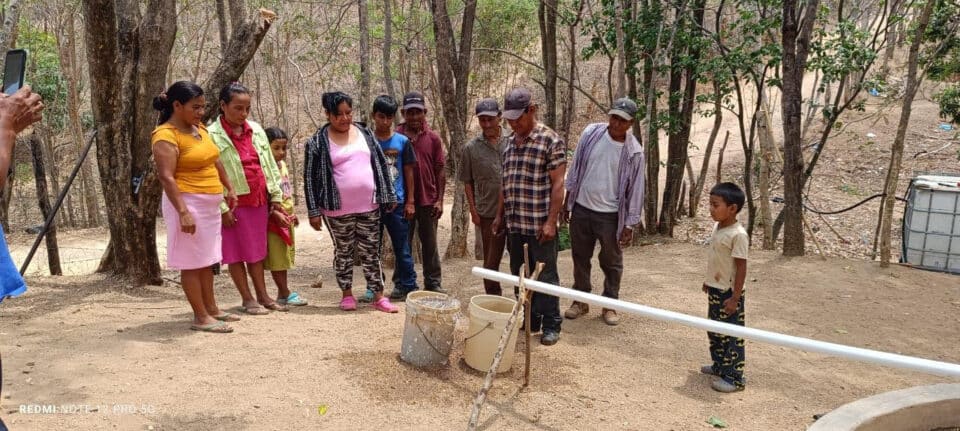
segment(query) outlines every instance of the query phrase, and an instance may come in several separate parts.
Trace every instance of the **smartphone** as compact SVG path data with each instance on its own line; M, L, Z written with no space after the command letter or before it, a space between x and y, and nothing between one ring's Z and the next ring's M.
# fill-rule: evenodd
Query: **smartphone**
M4 67L3 84L3 92L8 95L12 95L24 86L25 71L27 59L27 51L23 49L14 49L6 52Z

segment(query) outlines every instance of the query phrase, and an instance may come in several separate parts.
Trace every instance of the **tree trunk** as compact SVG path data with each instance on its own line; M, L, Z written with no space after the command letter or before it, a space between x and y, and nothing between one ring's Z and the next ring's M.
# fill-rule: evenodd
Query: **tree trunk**
M60 181L60 173L56 161L58 160L53 143L51 142L52 138L47 135L40 139L40 143L45 147L43 153L46 158L44 162L47 167L49 167L47 175L54 194L58 194L61 190ZM76 227L73 211L74 211L72 200L68 194L62 209L57 215L57 223L59 226Z
M433 25L436 42L437 72L444 121L449 131L450 141L448 149L445 175L454 182L454 201L451 213L451 236L444 258L463 258L468 256L467 238L469 231L469 213L462 183L458 180L463 146L467 140L467 93L472 51L473 31L476 15L477 0L466 0L461 21L460 42L456 41L450 16L446 2L442 0L431 0L430 5L433 16Z
M68 12L63 27L62 32L58 32L57 37L62 71L66 78L67 90L67 111L69 123L69 136L74 142L78 157L84 146L84 138L82 122L80 116L81 103L80 84L82 79L77 50L77 37L73 13ZM100 209L91 162L87 161L83 164L79 177L85 211L84 227L95 227L101 225Z
M225 56L227 52L226 50L228 45L230 34L230 30L226 8L225 4L225 0L215 0L215 4L219 33L218 31L221 51L222 56Z
M667 96L668 100L667 104L669 120L668 137L668 152L666 164L666 178L664 186L658 223L658 233L664 235L672 235L674 219L672 210L677 206L674 197L679 193L679 185L682 180L685 159L681 160L679 156L687 146L687 142L680 142L679 119L681 115L681 103L682 99L680 95L683 82L683 70L678 66L680 53L675 51L672 55Z
M566 104L563 110L559 127L559 132L564 138L565 142L570 146L570 134L574 116L576 112L575 83L577 80L577 58L579 54L576 49L576 44L577 34L576 29L582 19L585 2L579 2L578 9L575 20L567 27L569 48L568 52L569 62L569 69L566 92Z
M152 98L164 90L168 65L177 29L176 1L170 0L148 0L142 14L140 1L83 0L83 7L87 54L89 66L91 105L97 127L97 156L111 240L97 270L140 283L158 284L162 282L155 237L160 191L150 146L150 134L156 124L156 113L152 108ZM237 79L254 52L271 20L262 16L261 22L236 26L228 50L231 54L223 59L206 87L207 94L215 94L225 83ZM214 104L217 97L208 97L208 103Z
M151 98L163 90L167 66L176 31L176 10L174 1L151 1L147 7L146 19L142 23L139 3L103 0L84 0L87 56L91 86L91 104L95 121L99 128L97 136L97 155L111 238L98 270L130 279L136 283L161 284L160 270L155 241L155 230L160 190L150 159L149 133L155 125L156 115L151 106ZM133 193L132 181L140 182L138 193ZM139 28L150 28L156 31L140 33Z
M688 150L697 85L697 65L700 54L699 48L693 43L687 50L687 66L681 70L677 63L677 58L684 54L678 51L675 55L671 65L670 95L670 117L678 123L678 128L671 131L668 143L667 174L663 195L659 229L659 233L672 236L678 215L675 210L680 206L676 203L682 199L681 188ZM694 29L703 25L705 0L696 0L692 6ZM682 79L684 84L682 99L677 99L674 95L680 92ZM690 32L696 34L698 30ZM680 17L678 11L678 22ZM687 37L697 37L692 35Z
M896 205L896 194L904 147L906 131L910 121L912 104L922 78L918 77L918 61L920 49L929 22L933 7L937 3L932 1L925 4L918 21L917 27L911 43L908 59L908 71L900 118L895 139L891 148L891 157L887 173L882 203L883 213L881 220L880 247L880 267L888 267L891 259L891 234L893 218L893 210Z
M615 94L612 94L610 99L611 105L613 100L624 96L626 91L626 63L627 59L626 50L624 24L624 11L623 2L628 0L614 0L615 22L615 33L617 49L616 53L617 57L616 76L616 89Z
M227 0L228 11L230 15L230 19L231 37L246 20L247 12L246 5L245 7L246 0ZM225 52L230 52L229 50Z
M369 14L367 0L358 0L360 40L359 44L360 64L360 91L359 98L356 109L354 111L358 113L360 121L365 123L368 122L368 113L371 108L370 91L371 93L369 34L368 16Z
M784 0L783 5L783 21L781 26L783 51L782 68L782 114L784 141L783 147L784 157L783 169L785 204L784 212L785 222L783 255L788 256L802 256L805 249L803 223L802 193L804 165L801 136L802 100L801 90L811 34L820 0L809 0L801 18L797 0Z
M557 125L556 111L557 63L557 14L558 0L540 0L538 15L540 27L541 41L541 51L544 68L544 86L545 100L540 110L543 114L543 123L554 130Z
M760 160L758 184L760 199L760 217L764 234L763 245L764 250L775 250L776 239L773 235L773 230L770 203L770 175L776 146L772 128L772 117L764 100L763 107L758 113L758 119L760 150ZM765 94L761 94L761 98L765 98Z
M35 130L30 139L30 145L32 156L37 197L42 216L46 220L52 212L46 180L46 176L44 168L44 144L40 130ZM48 264L50 275L58 276L62 275L62 272L56 234L56 223L51 223L47 232L44 237L47 249Z
M713 149L715 142L722 124L722 97L719 83L714 80L714 123L705 148L703 154L703 159L699 173L690 191L689 217L694 217L696 216L706 179ZM727 132L727 137L729 136L729 132Z
M723 143L719 151L718 152L718 156L715 175L715 183L719 183L722 182L722 168L725 150L727 146L730 134L729 129L725 135Z
M5 51L13 46L13 42L16 38L17 31L21 10L21 5L19 0L6 0L3 12L3 18L2 29L0 29L0 47ZM0 61L0 71L4 65L5 55Z
M392 31L392 14L391 9L393 0L383 0L384 22L384 35L382 55L383 76L386 92L392 97L398 97L395 88L394 81L391 70L391 54L393 42Z
M245 69L256 53L264 37L277 16L274 12L264 9L260 9L251 20L244 21L242 17L237 21L233 21L233 34L228 44L227 55L223 57L215 70L203 87L205 94L212 95L206 98L207 107L205 116L203 120L205 123L219 115L219 105L218 98L213 96L219 94L220 90L230 82L239 80Z
M646 137L644 141L646 145L645 151L646 169L644 210L646 230L647 234L654 234L658 232L657 215L660 159L659 146L657 88L657 78L656 64L648 54L644 61L644 83L647 119L645 127Z

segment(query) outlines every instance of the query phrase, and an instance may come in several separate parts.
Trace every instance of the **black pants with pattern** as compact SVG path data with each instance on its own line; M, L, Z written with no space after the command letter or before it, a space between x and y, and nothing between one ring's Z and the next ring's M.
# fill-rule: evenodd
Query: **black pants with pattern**
M743 339L716 333L708 332L710 352L713 363L712 365L714 373L726 381L739 387L743 386L743 374L745 362L745 344ZM723 311L723 302L732 296L732 288L724 291L714 288L708 287L708 315L711 320L743 326L745 326L744 305L744 294L741 295L737 310L734 314L728 315Z
M334 266L338 285L341 290L352 289L354 254L358 255L366 282L367 288L375 292L383 292L383 278L380 257L381 237L380 220L380 209L369 212L345 215L338 217L325 217L326 223L334 244Z

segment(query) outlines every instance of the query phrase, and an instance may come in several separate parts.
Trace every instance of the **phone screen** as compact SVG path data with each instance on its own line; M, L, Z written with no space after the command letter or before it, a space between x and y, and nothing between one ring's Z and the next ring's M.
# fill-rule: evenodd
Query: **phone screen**
M19 49L7 51L6 55L3 79L3 92L8 95L11 95L20 89L24 83L24 76L27 54L25 50Z

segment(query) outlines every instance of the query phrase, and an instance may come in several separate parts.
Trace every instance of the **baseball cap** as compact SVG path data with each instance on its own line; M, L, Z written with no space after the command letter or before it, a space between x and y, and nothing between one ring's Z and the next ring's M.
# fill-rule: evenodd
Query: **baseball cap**
M426 104L425 99L422 93L416 91L412 91L405 94L403 98L402 109L419 109L426 110Z
M521 87L513 89L506 96L503 117L508 120L516 120L525 113L527 109L531 104L532 95L529 90Z
M500 108L498 103L495 99L491 98L484 98L477 102L475 109L476 116L496 116L501 113Z
M616 115L625 120L629 121L633 120L638 110L637 104L629 98L621 98L614 101L611 109L608 113L608 115Z

